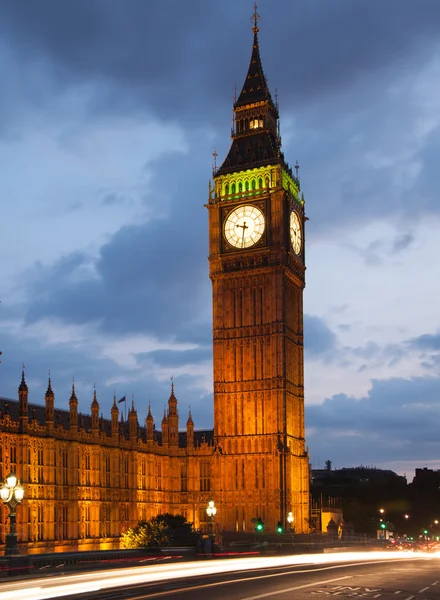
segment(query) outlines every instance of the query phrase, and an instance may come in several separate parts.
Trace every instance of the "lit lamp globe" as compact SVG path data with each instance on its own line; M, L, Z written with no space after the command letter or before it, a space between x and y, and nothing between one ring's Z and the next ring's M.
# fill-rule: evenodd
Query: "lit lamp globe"
M3 502L5 502L8 500L10 493L10 488L5 485L3 485L0 489L0 497Z
M24 487L19 483L15 486L15 490L14 491L16 500L20 503L23 499L24 495Z
M17 482L17 478L15 474L13 473L12 473L8 475L6 479L6 484L8 488L12 489L16 486Z

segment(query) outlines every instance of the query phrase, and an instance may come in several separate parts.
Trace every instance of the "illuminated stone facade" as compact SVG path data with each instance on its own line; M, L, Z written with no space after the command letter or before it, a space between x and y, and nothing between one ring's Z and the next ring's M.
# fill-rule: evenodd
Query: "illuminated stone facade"
M301 194L297 166L295 176L285 160L281 149L278 108L272 99L261 64L258 39L258 28L255 22L253 48L249 69L242 91L234 103L232 141L227 157L219 168L214 168L213 182L209 191L209 259L213 293L214 437L218 468L213 470L213 485L223 522L228 529L246 530L253 517L261 517L269 531L274 531L279 520L285 528L288 513L292 511L296 532L308 531L309 505L309 474L304 432L303 322L303 291L305 284L304 227L304 198Z
M28 552L58 551L118 548L121 533L141 519L147 519L161 512L182 513L198 527L207 528L205 509L212 492L210 470L213 452L213 431L195 431L191 413L187 419L186 431L179 431L179 418L173 384L160 431L155 430L152 414L149 410L143 427L139 426L136 410L132 404L126 421L121 421L116 397L111 410L111 420L101 418L96 390L91 405L91 415L78 414L78 401L73 385L68 411L56 409L50 379L45 397L45 406L29 404L27 384L23 372L18 401L0 398L0 468L4 477L11 471L15 472L25 486L25 499L17 510L17 529L19 542L24 543ZM4 543L7 530L7 508L0 506L0 542Z
M50 378L44 406L29 404L24 372L19 388L17 401L0 398L0 466L3 477L14 470L25 487L25 499L17 511L18 540L31 552L118 548L120 534L141 519L147 519L161 512L182 513L198 528L207 528L206 504L212 496L217 506L216 526L228 530L253 532L253 518L262 517L267 531L275 531L279 520L286 526L287 513L293 512L296 532L308 531L309 503L308 459L304 437L303 342L304 236L304 203L298 177L284 161L278 127L278 108L271 97L261 65L256 23L251 62L242 92L234 104L234 124L231 147L223 164L215 171L208 199L210 251L210 274L213 290L214 430L198 431L189 415L185 431L181 431L173 384L160 431L155 429L150 410L143 427L139 426L136 410L132 404L127 420L122 422L115 397L110 419L102 418L95 389L90 415L80 415L74 385L67 410L56 409ZM7 526L7 508L0 506L0 543L4 543Z

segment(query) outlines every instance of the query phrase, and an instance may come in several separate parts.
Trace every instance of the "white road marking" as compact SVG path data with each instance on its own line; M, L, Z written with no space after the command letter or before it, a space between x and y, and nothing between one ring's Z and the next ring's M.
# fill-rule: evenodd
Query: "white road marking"
M395 591L394 594L396 595L401 593L401 591Z
M409 595L406 599L405 597L405 600L411 600L415 597L412 595L410 597Z
M428 589L429 589L430 586L426 586L428 587L425 587L418 591L418 593L420 593L426 591Z
M263 598L271 597L277 595L311 587L316 587L336 581L352 578L354 576L346 576L330 580L326 580L318 582L307 584L302 585L271 592L262 594L255 596L243 598L242 600L259 600Z
M439 582L440 581L435 581L435 582L431 584L433 586L438 584Z

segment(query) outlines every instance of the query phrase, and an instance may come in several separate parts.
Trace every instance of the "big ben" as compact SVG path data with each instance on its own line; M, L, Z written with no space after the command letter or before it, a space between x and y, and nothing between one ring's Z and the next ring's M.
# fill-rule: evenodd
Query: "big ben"
M214 435L216 449L213 486L222 515L222 523L227 530L248 531L259 517L268 531L274 531L279 523L286 529L288 517L296 532L308 532L309 494L308 457L305 445L304 420L303 331L303 292L305 284L305 212L297 168L295 174L285 160L281 147L278 107L272 98L261 63L258 35L258 15L255 10L253 21L253 44L250 64L243 87L233 106L232 142L228 154L219 168L215 168L209 196L209 258L213 297Z

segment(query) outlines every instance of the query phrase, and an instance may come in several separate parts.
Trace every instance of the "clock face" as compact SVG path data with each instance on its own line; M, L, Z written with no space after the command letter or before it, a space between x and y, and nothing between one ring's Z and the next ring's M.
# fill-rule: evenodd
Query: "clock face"
M249 205L243 205L233 210L228 216L224 225L224 234L225 238L230 245L236 248L247 248L252 246L260 240L265 230L265 219L261 210L255 206Z
M302 232L301 223L300 219L298 215L295 211L292 211L290 217L290 237L293 251L298 255L300 254L302 246Z

